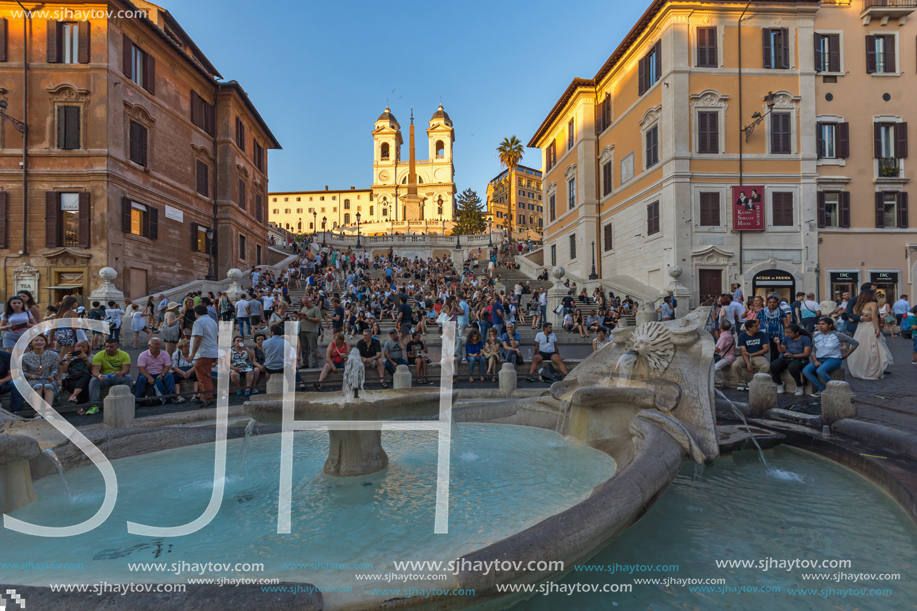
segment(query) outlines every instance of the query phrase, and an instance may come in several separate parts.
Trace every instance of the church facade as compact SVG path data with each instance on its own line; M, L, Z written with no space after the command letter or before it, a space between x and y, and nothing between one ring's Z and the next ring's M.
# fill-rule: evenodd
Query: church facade
M454 130L450 117L440 105L428 123L427 132L428 159L417 160L413 112L410 121L407 160L402 153L403 139L400 124L388 106L376 121L372 130L373 144L373 180L371 188L330 191L326 186L324 191L278 192L269 194L269 220L276 225L302 234L315 228L321 230L324 217L326 229L355 228L357 222L356 211L360 212L360 224L365 234L384 233L394 223L396 230L417 232L420 223L432 233L445 221L451 229L456 207L453 158ZM330 198L335 198L319 201L319 197Z

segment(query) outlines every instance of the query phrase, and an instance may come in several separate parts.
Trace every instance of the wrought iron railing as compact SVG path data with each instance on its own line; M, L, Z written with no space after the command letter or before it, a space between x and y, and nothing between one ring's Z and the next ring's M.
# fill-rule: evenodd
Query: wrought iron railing
M917 0L864 0L864 9L880 7L897 8L917 8Z

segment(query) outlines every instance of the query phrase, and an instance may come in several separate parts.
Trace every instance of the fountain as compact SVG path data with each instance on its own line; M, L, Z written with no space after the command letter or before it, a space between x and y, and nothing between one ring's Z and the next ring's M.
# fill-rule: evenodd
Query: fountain
M0 434L0 514L7 513L30 504L36 500L36 496L32 484L29 461L41 454L37 441L28 436Z
M439 412L440 393L429 389L409 389L364 391L365 371L358 349L354 348L348 356L343 375L342 395L336 397L326 393L296 393L292 421L362 421L361 429L329 429L329 448L323 471L326 475L344 477L368 475L385 469L390 462L381 442L382 420L409 419L438 416ZM245 403L244 409L255 420L264 424L283 425L283 398L276 395L265 395Z

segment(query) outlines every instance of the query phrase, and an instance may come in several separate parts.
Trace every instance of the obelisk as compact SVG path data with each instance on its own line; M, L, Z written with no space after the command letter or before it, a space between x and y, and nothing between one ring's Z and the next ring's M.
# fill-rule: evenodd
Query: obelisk
M405 220L410 221L418 221L422 220L421 206L423 198L418 195L417 190L417 182L415 152L415 133L413 119L413 109L411 109L409 163L408 191L406 195L402 197L405 208Z

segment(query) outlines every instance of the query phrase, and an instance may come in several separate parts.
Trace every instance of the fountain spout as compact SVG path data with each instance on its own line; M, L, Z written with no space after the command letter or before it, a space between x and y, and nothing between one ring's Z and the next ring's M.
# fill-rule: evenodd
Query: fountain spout
M353 348L348 356L344 369L342 389L345 402L363 398L360 396L363 391L365 380L365 368L358 348Z
M16 435L0 434L0 513L8 513L36 501L36 496L32 487L32 482L29 461L41 454L38 443L30 437Z

